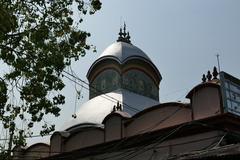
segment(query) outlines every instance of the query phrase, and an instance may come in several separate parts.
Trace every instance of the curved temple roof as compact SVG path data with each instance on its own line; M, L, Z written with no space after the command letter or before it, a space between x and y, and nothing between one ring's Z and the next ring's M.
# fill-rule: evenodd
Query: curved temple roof
M107 47L99 57L92 65L89 70L87 74L87 77L89 77L89 75L96 64L105 59L113 59L117 61L121 64L122 64L129 60L134 59L140 59L146 62L151 65L160 79L161 80L162 78L160 72L151 60L142 50L135 46L129 43L123 42L119 41L121 42L116 42Z
M81 125L86 124L90 124L92 125L97 124L101 124L106 116L113 112L114 105L115 107L119 101L124 112L128 111L127 112L131 115L133 115L137 112L149 107L159 104L159 102L150 98L132 92L125 89L118 89L108 93L100 95L91 99L81 106L76 114L76 118L69 121L61 128L64 130L69 130L81 127ZM119 38L116 42L107 47L104 51L99 57L92 65L89 70L87 74L88 79L91 74L94 70L97 65L106 60L112 59L123 65L130 60L140 60L146 62L146 65L150 65L149 69L153 70L160 82L162 78L160 73L156 66L152 63L151 59L139 48L131 44L130 37L129 33L126 33L126 27L124 24L124 30L120 29Z
M80 125L81 124L101 124L106 116L112 112L113 110L113 106L117 104L117 101L122 102L124 102L123 107L123 110L126 111L132 115L135 113L128 107L133 107L139 110L142 110L150 106L153 106L159 104L159 102L154 100L147 97L142 96L126 90L124 89L120 89L103 95L101 95L96 97L88 101L80 107L80 108L77 113L77 118L71 120L64 124L64 126L60 129L62 130L66 130L70 128L74 128ZM124 105L125 104L129 105L128 106Z
M114 43L105 49L103 53L99 56L99 58L106 57L106 56L109 57L109 56L117 58L119 62L123 63L126 60L131 57L140 57L145 59L151 61L150 59L142 50L135 46L131 44L123 42L116 42Z

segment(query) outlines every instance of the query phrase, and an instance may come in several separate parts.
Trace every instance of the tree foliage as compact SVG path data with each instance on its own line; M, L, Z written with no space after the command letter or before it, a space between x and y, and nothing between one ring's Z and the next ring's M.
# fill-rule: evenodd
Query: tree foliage
M61 78L61 74L66 67L71 65L71 60L77 60L86 54L86 50L94 49L92 45L87 44L86 40L91 34L80 29L80 24L83 20L84 14L93 14L102 7L100 0L0 0L0 59L9 66L10 70L0 79L0 120L5 128L9 130L11 136L10 140L16 144L24 145L24 138L26 135L23 130L16 127L16 119L24 119L29 116L28 128L32 128L35 122L40 122L46 114L52 114L58 117L60 110L59 106L65 103L65 97L60 92L65 86ZM19 97L22 103L14 104L9 99L9 95L14 90L19 91ZM41 132L42 136L54 130L54 125L50 125L44 124ZM77 14L79 18L77 21L72 17Z

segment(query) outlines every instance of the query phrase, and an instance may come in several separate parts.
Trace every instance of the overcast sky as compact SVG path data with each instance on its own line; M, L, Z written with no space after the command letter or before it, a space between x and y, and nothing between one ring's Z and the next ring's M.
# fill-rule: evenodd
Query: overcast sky
M73 67L78 76L85 80L88 69L106 47L116 41L121 24L125 21L131 36L132 43L143 50L152 60L159 70L163 78L160 87L160 98L161 102L177 101L180 100L186 102L185 96L193 87L201 82L201 75L212 69L214 65L217 66L216 54L220 54L221 69L239 78L240 78L240 18L240 0L102 0L102 9L95 15L85 17L84 23L82 27L89 31L92 35L89 41L97 47L97 53L89 53L78 62ZM76 95L70 83L65 90L67 102L63 109L62 114L57 120L57 130L66 121L71 118L74 111L75 94ZM78 102L79 106L88 99L88 90L83 90L83 98Z
M86 17L83 27L93 34L89 41L96 46L98 51L96 54L90 53L82 59L74 67L79 76L84 79L89 67L97 58L106 47L116 41L121 24L125 21L129 30L133 44L142 49L152 60L161 72L163 79L160 86L160 98L162 102L170 101L183 100L187 92L194 86L201 82L201 78L202 74L207 72L207 70L212 70L213 66L217 66L216 54L220 54L221 69L239 78L240 78L239 64L240 56L240 1L238 0L172 0L102 0L103 5L101 11L94 15Z

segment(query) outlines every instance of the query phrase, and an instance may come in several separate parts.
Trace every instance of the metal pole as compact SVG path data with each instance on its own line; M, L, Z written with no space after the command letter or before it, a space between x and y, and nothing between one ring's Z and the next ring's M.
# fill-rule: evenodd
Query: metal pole
M218 64L218 68L219 74L221 70L220 67L220 63L219 56L221 55L218 54L216 55Z

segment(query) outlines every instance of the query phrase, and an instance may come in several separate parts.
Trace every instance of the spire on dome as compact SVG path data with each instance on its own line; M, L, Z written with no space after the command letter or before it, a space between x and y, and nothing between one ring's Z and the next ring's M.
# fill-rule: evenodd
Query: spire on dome
M125 42L131 44L131 42L130 37L131 39L129 32L126 32L126 25L124 22L124 26L122 30L122 28L120 28L119 36L117 42Z

